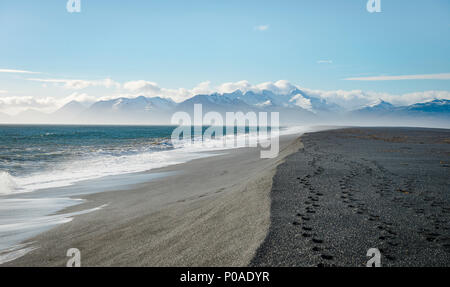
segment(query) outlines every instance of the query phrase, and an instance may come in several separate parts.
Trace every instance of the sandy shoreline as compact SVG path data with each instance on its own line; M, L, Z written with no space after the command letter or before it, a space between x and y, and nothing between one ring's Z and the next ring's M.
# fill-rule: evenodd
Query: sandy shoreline
M102 209L93 213L76 216L72 222L61 225L28 241L39 248L20 258L1 266L65 266L67 261L66 252L70 247L81 250L82 266L337 266L364 266L368 259L366 253L369 248L377 248L382 252L382 266L450 266L450 202L448 169L450 163L449 130L414 128L349 128L303 134L299 140L298 135L283 136L280 141L280 155L274 159L260 159L258 148L227 150L220 155L154 170L151 173L174 172L171 176L159 178L127 190L110 191L82 196L86 203L68 208L62 212L73 212L108 205Z
M71 212L108 205L101 210L88 214L76 216L72 222L64 224L27 241L32 243L37 249L18 259L4 264L1 266L65 266L67 261L66 252L69 248L78 248L81 252L82 266L247 266L265 237L270 223L270 191L276 167L288 155L298 150L302 146L297 136L291 135L281 137L280 142L280 155L274 159L260 159L258 148L251 148L228 150L219 156L194 160L190 162L150 171L153 173L175 171L174 175L139 185L130 190L111 191L81 196L87 203L68 208L62 212Z

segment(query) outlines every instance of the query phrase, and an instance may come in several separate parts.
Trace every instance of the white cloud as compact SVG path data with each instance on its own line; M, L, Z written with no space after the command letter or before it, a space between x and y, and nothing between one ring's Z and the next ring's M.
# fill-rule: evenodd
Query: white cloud
M0 69L0 73L12 73L29 74L40 74L40 72L35 72L23 70L7 69Z
M89 87L96 87L115 88L119 88L120 84L116 82L109 78L101 80L89 80L67 79L47 79L35 78L31 78L27 80L44 83L44 85L49 83L57 86L61 86L67 89L77 90L82 89Z
M366 93L360 90L349 90L351 91L343 90L332 90L328 91L320 90L314 90L305 88L301 88L302 92L306 94L305 95L318 98L324 99L331 103L335 103L346 108L350 109L355 108L373 101L373 98L375 98L379 95L373 95L370 93Z
M0 90L0 94L5 94L9 92L5 90Z
M30 96L11 96L9 97L0 97L0 110L4 111L9 114L15 114L24 110L29 109L35 109L39 110L44 111L48 110L49 106L54 106L54 98L49 97L41 98L34 97Z
M198 85L191 90L192 95L206 94L210 94L213 92L211 88L210 87L210 81L205 81L198 84Z
M294 90L298 88L298 86L294 85L289 82L285 80L278 80L280 81L272 82L266 82L256 85L254 89L252 89L256 92L259 92L264 90L268 90L271 91L276 94L280 94L283 95L291 93Z
M128 90L133 91L131 92L140 91L144 92L146 91L151 92L155 92L160 90L160 89L156 83L148 81L140 80L136 81L132 81L124 83L123 87Z
M388 76L383 76L361 77L357 77L347 78L343 80L354 81L386 81L407 80L450 80L450 73L444 73L440 74L430 74L414 75L410 75Z
M270 26L266 24L267 25L259 25L254 27L256 31L257 30L260 31L264 31L268 30Z
M219 85L217 88L213 89L215 92L222 93L231 93L237 90L241 90L244 93L250 91L256 92L260 92L266 90L270 91L276 94L288 94L298 87L294 85L285 80L281 80L274 82L264 82L259 84L253 85L244 79L243 81L234 82L230 82Z
M230 82L224 83L218 86L215 90L216 92L223 93L231 93L237 90L240 90L245 93L246 92L253 89L254 88L248 81L244 80L242 81L234 82Z
M45 113L49 113L54 111L66 104L72 101L76 101L87 104L100 100L97 98L89 95L85 93L77 93L75 92L63 98L49 97L18 96L0 97L0 110L8 114L13 115L29 109L37 110Z
M207 81L199 83L198 85L191 89L182 88L174 89L160 87L157 83L143 80L139 80L137 81L131 81L123 84L123 88L129 91L135 96L142 95L152 97L158 96L165 98L170 98L176 102L180 102L196 95L202 94L221 93L219 94L227 93L231 93L237 90L241 90L244 94L249 91L260 92L264 90L269 90L276 94L288 94L298 87L293 85L287 81L281 80L274 82L266 82L255 85L250 84L248 81L244 80L236 82L227 82L211 88L211 83Z
M416 103L427 102L436 99L443 99L450 100L450 91L426 91L422 92L416 92L403 94L399 96L392 95L388 95L384 96L385 100L398 105L410 105Z
M60 100L56 100L55 102L57 102L59 106L60 107L72 101L76 101L82 103L86 103L86 104L95 102L95 101L99 100L99 98L92 96L90 96L86 93L81 93L75 92Z
M290 102L294 102L294 104L304 109L311 111L313 111L311 101L312 100L304 98L301 94L298 94L291 98Z
M192 89L181 88L175 89L165 88L161 88L157 83L143 80L139 80L137 81L132 81L124 83L123 88L133 93L131 96L136 96L141 95L149 97L155 97L170 98L176 102L180 102L198 94L209 94L214 91L209 87L210 81L202 82Z
M305 89L307 88L300 88L304 93L309 96L325 99L329 102L337 104L348 109L354 109L381 100L386 101L398 106L404 106L416 103L425 102L437 99L446 99L450 100L450 91L427 91L410 93L400 94L395 94L376 92L371 91L353 90L348 91L344 90L334 90L328 91Z

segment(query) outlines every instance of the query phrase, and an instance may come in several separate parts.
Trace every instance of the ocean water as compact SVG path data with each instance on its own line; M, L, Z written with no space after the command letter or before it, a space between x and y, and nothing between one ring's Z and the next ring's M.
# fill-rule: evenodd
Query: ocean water
M119 174L139 172L170 165L184 162L201 156L201 152L214 149L222 145L216 145L219 140L209 142L198 141L193 135L194 143L187 141L178 141L176 146L172 145L170 138L175 127L171 126L52 126L18 125L4 126L0 125L0 195L16 193L30 192L41 189L65 186L84 180ZM249 129L236 129L233 134L250 137ZM239 145L243 147L245 137L241 137ZM225 128L222 133L226 136Z
M14 259L38 247L23 244L24 240L32 237L59 224L69 222L75 214L61 214L57 212L67 207L83 203L75 196L88 193L115 190L125 190L127 186L152 180L159 177L171 175L166 173L145 173L153 169L185 162L195 159L223 153L225 149L245 146L248 140L257 136L246 128L236 128L232 135L227 135L224 128L224 137L206 140L193 136L191 140L182 140L172 143L170 139L175 126L65 126L35 125L0 125L0 264ZM236 145L224 147L221 142L228 137L236 137ZM283 133L296 133L304 129L282 129ZM80 213L94 212L105 206L100 206Z
M20 192L29 192L40 189L69 185L77 181L104 176L129 172L135 172L150 169L171 158L148 158L158 151L167 151L173 149L169 140L173 127L165 126L145 127L97 126L0 126L0 194L6 194Z

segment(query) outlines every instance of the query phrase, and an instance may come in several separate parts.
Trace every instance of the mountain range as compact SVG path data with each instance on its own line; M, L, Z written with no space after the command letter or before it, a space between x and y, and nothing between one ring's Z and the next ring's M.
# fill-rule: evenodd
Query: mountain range
M328 102L324 99L310 96L297 88L289 93L282 95L276 94L268 90L257 92L249 91L245 93L239 90L231 93L218 94L218 93L197 95L182 102L177 103L168 98L139 96L135 98L120 98L99 101L87 106L75 101L70 102L51 114L47 114L34 110L27 110L14 116L10 116L0 113L0 123L48 123L109 124L169 124L173 113L180 111L193 115L194 104L202 104L203 114L214 111L223 115L227 112L279 112L281 124L384 124L388 123L411 124L415 121L449 127L450 117L450 101L442 99L405 106L397 106L382 100L375 103L349 112L336 104Z
M424 115L447 115L450 111L450 100L440 99L442 100L433 100L428 102L422 103L418 103L408 106L395 106L385 101L381 100L377 103L369 106L364 107L355 111L355 112L365 114L370 114L379 116L382 115L387 115L391 114L396 113L396 115L417 115L415 116Z

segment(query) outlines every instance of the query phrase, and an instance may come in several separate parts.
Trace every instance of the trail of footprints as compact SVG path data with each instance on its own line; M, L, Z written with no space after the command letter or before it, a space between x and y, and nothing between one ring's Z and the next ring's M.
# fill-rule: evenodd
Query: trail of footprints
M377 214L369 210L365 203L361 202L354 198L354 194L358 191L352 186L352 181L355 177L363 175L360 171L364 171L364 176L371 176L373 172L373 169L362 164L354 162L350 162L350 170L352 170L349 175L343 177L339 182L342 195L341 196L342 202L347 205L348 208L352 208L355 214L362 216L364 220L373 223L374 227L379 231L379 235L378 240L382 243L378 248L383 255L383 257L390 261L394 261L397 259L392 254L392 248L398 247L400 243L398 239L397 233L394 229L393 223L384 220ZM376 188L376 193L381 197L388 196L392 182L392 180L384 175L383 177L379 177L380 183L374 185ZM375 165L375 168L379 168L380 172L385 173L384 168Z
M315 190L311 183L312 175L309 174L301 178L299 177L297 178L303 186L303 188L308 189L308 194L307 198L304 202L305 209L303 213L301 212L297 213L296 216L299 220L294 222L294 225L301 226L301 236L311 241L312 246L311 250L316 253L322 260L328 262L333 260L335 257L325 252L324 240L318 237L317 233L314 232L313 228L308 224L320 206L320 200L323 194ZM316 166L317 159L315 158L309 163L312 167L316 167L313 174L315 176L322 174L324 170L321 166L317 167ZM332 266L332 264L328 264L324 262L325 263L319 263L317 267Z
M373 226L379 233L378 239L380 243L378 248L385 258L391 262L395 262L396 258L393 254L395 249L400 248L401 243L394 223L384 220L377 214L369 209L364 202L357 199L356 194L360 191L351 183L357 176L369 176L373 177L373 168L357 162L346 162L345 163L349 168L350 172L339 180L339 188L340 192L339 197L341 203L368 222L371 222ZM296 214L297 219L293 224L301 228L301 236L311 242L313 251L322 259L318 266L333 266L334 256L327 253L324 240L318 237L311 226L308 224L321 206L320 201L323 194L315 190L311 182L311 177L321 175L324 169L316 164L320 160L320 156L315 156L308 164L314 169L313 173L297 178L304 189L308 190L308 195L304 202L304 212L300 212ZM411 210L417 214L424 214L424 209L420 208L415 208L394 190L395 185L392 178L396 175L390 172L376 162L370 162L379 171L375 174L382 174L374 178L372 186L379 197L399 204L403 208ZM440 214L431 214L426 217L434 222L434 229L422 229L417 231L427 242L439 242L446 251L450 253L450 237L441 235L437 230L442 229L446 230L448 234L447 217L439 216L450 214L450 207L446 206L444 202L439 202L433 197L425 197L424 201L429 202L430 206L441 210ZM407 181L399 190L405 190L412 194L414 185L413 179ZM339 155L335 155L335 160L343 161Z

